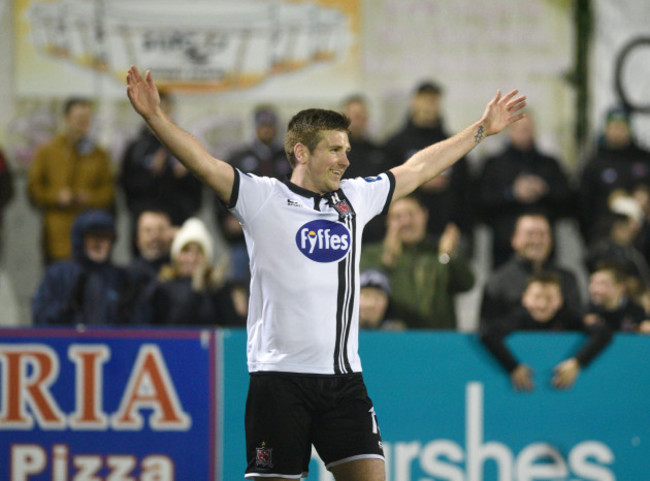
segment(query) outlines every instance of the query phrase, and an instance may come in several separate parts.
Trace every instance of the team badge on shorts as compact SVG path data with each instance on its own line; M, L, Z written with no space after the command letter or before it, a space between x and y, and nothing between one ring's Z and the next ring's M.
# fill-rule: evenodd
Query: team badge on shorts
M272 468L273 466L272 457L272 453L273 449L266 447L266 443L262 442L261 446L256 449L256 466L260 468Z

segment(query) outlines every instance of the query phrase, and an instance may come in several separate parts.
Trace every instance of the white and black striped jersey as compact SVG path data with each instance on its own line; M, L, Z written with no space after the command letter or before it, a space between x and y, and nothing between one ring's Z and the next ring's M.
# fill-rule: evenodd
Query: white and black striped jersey
M320 374L338 374L362 371L358 351L358 331L359 265L362 231L365 224L378 214L386 212L391 201L395 182L393 174L388 172L375 177L342 180L338 190L324 195L313 193L288 181L256 176L235 170L235 179L229 207L243 227L250 260L251 276L249 310L247 324L247 346L248 368L250 372L269 371Z

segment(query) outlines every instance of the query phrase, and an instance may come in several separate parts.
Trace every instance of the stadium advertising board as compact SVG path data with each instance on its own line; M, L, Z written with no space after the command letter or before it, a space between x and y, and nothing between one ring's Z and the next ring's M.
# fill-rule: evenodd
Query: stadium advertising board
M625 481L647 478L650 471L650 410L646 407L650 387L650 336L619 334L592 364L581 372L574 387L558 391L550 385L554 366L577 351L584 339L580 334L557 334L523 333L510 336L508 343L517 357L534 369L535 390L526 393L516 392L512 387L508 376L482 346L476 335L437 331L438 332L361 332L360 348L365 380L379 420L387 463L387 481ZM244 466L243 409L246 393L245 332L235 332L224 340L225 354L224 479L240 479ZM314 454L310 467L309 481L333 481L332 477Z
M0 479L15 481L71 481L86 480L171 481L188 479L215 480L215 475L215 334L209 331L189 330L85 330L34 330L0 330Z
M535 389L527 394L513 391L508 377L480 344L476 335L447 332L361 332L360 345L366 383L375 406L384 443L388 481L624 481L647 478L650 423L647 395L650 390L650 337L619 333L609 347L580 375L574 387L560 392L549 385L554 366L574 353L585 339L579 334L516 334L507 340L515 355L535 370ZM111 481L224 480L242 479L246 463L243 420L248 381L246 366L246 336L243 329L211 330L91 330L84 332L65 330L0 330L0 479L11 481L74 481L102 479ZM308 481L329 481L333 479L314 454Z

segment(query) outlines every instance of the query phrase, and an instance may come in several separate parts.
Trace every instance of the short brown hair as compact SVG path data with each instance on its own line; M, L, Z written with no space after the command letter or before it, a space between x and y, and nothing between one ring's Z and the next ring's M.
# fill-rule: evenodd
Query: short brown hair
M598 262L591 273L606 271L610 273L617 284L625 283L629 279L630 275L626 271L624 267L621 263L611 259L603 259Z
M535 282L543 284L554 284L561 288L562 286L561 280L559 275L555 272L546 270L542 270L533 274L528 278L527 287Z
M294 153L294 148L296 144L301 143L307 147L310 152L313 152L321 139L321 132L327 130L343 131L349 134L349 129L350 121L346 116L338 112L330 110L312 108L300 111L290 119L285 139L285 151L288 160L292 168L295 167L297 160Z
M68 115L72 109L74 107L78 105L88 106L92 107L92 102L89 98L83 97L71 97L66 99L63 105L63 112L64 116Z

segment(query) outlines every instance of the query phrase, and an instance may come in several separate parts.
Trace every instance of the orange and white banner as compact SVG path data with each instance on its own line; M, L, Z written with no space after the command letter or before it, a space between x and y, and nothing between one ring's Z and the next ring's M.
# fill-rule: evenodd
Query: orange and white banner
M151 70L160 85L178 89L225 90L250 88L270 78L320 66L355 65L359 62L351 62L359 23L359 1L323 0L318 1L272 0L191 0L183 2L168 0L143 0L136 2L124 0L17 0L15 12L17 59L16 84L20 94L44 94L89 91L96 94L99 87L104 95L122 84L130 64ZM325 69L321 75L339 77L345 71Z

